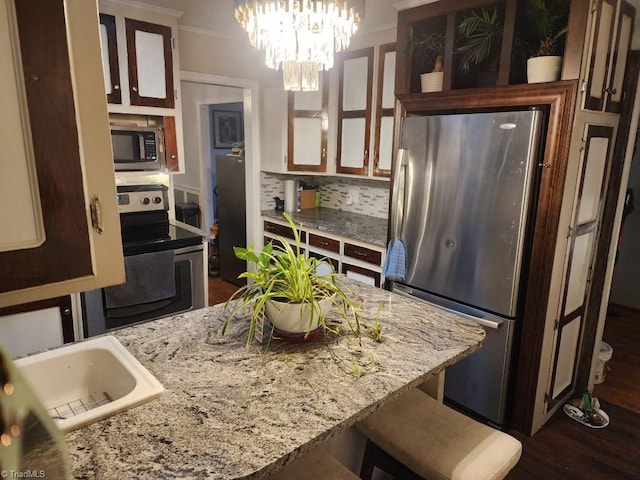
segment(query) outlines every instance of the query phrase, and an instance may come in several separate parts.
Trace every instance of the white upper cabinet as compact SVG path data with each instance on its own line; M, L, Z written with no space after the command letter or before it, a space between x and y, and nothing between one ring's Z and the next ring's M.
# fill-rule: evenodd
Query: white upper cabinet
M287 171L327 172L328 114L329 76L326 72L320 75L319 90L306 92L288 92L287 159Z
M586 74L586 90L584 98L584 108L590 110L620 113L621 105L625 95L623 83L628 53L630 48L635 12L635 8L623 0L596 0L593 4L593 12L587 69Z
M320 75L320 91L308 92L286 92L279 88L266 88L262 100L261 124L262 170L279 173L299 172L360 175L364 176L389 177L393 154L394 116L395 110L395 42L374 47L369 47L343 52L337 56L335 68Z
M161 12L156 11L153 7L129 6L123 3L101 0L99 4L100 14L100 33L105 90L109 104L108 111L115 113L152 114L156 109L165 109L163 114L172 114L173 110L179 109L178 81L180 72L176 44L177 18L181 13L165 9Z
M395 89L395 63L396 57L395 42L374 47L346 52L340 56L338 65L339 85L337 118L338 126L337 172L341 173L383 177L390 177L393 152ZM374 70L374 54L377 60Z
M101 0L99 6L101 56L105 90L108 104L107 109L112 116L131 115L152 116L164 119L165 145L167 156L167 168L170 173L184 173L184 154L181 98L179 92L179 78L180 72L178 51L176 45L177 19L182 13L163 8L159 11L153 7L140 4L130 5L120 2Z
M338 63L339 84L337 117L338 121L337 148L337 156L336 169L338 173L346 173L362 175L368 175L371 119L372 112L373 61L374 47L370 47L362 49L341 53Z
M374 150L373 176L389 177L391 170L393 151L394 112L395 102L395 74L396 52L395 43L380 45L378 56L378 73L377 78L376 101L374 111L375 118L374 129Z

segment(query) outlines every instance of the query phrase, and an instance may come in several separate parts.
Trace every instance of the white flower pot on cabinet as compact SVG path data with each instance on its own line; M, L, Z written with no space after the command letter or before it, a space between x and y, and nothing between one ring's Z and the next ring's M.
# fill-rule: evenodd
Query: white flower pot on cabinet
M562 66L562 56L539 56L539 57L530 57L527 62L527 79L528 83L535 83L555 81L560 79L560 77Z
M424 93L442 91L443 79L443 72L432 72L430 73L425 73L420 75L421 81L421 92Z

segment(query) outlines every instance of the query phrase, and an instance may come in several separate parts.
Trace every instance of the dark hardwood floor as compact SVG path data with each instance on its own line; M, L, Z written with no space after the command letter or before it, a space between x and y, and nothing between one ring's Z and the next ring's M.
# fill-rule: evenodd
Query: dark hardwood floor
M640 479L640 312L611 304L609 308L603 339L613 347L613 357L608 363L604 383L596 385L593 392L610 418L610 423L605 429L591 429L571 419L560 410L531 438L515 432L509 432L523 443L523 453L520 461L506 478L510 480L576 480L581 479L597 480Z
M234 293L238 288L237 286L225 281L219 277L215 277L209 276L208 291L208 303L210 306L226 302Z
M610 423L605 429L591 429L571 419L560 409L532 438L516 432L509 432L523 443L523 453L518 465L507 475L506 480L640 480L640 312L613 305L609 309L603 339L613 347L613 357L608 363L604 383L595 386L594 394L600 401L603 409L610 418ZM217 277L209 277L209 305L225 302L238 288Z

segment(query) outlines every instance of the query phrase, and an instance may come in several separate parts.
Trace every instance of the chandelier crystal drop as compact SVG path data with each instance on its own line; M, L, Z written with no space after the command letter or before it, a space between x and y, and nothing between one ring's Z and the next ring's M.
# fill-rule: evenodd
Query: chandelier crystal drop
M267 67L277 70L282 69L285 90L304 91L319 89L319 72L334 67L334 53L347 49L352 36L357 30L364 16L364 0L234 0L236 18L248 35L252 46L265 51L265 62Z

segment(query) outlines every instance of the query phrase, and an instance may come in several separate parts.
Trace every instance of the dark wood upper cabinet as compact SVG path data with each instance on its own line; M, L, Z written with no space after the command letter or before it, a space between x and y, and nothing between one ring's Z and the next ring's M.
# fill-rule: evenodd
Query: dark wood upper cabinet
M4 58L15 69L3 72L24 94L24 103L20 101L17 108L5 111L5 122L25 125L20 142L27 147L26 160L16 157L11 160L33 166L38 182L32 185L31 198L34 207L41 212L41 218L36 221L42 232L41 241L16 242L0 252L0 307L60 296L121 282L125 278L112 161L100 53L100 43L97 5L91 2L78 2L22 0L15 2L15 33L9 27L10 43L17 45ZM14 206L6 203L3 219L15 219ZM12 26L14 10L11 6L0 22ZM14 223L9 222L7 229L26 221L19 217Z
M454 89L493 86L506 86L509 82L511 67L511 57L516 17L516 6L518 2L512 1L478 0L465 0L453 2L437 2L401 11L398 15L397 41L398 51L396 73L396 94L421 93L421 74L430 72L434 69L436 57L441 56L443 65L442 86L443 91ZM479 63L468 63L468 69L464 67L465 50L464 41L459 32L458 25L471 15L477 15L487 19L487 24L497 33L492 37L489 55ZM436 51L432 49L426 52L423 48L411 48L411 38L423 38L430 35L438 36L437 43L441 43L441 50Z
M131 105L174 108L174 87L171 27L167 26L154 24L126 18L125 25L127 44L129 85Z

